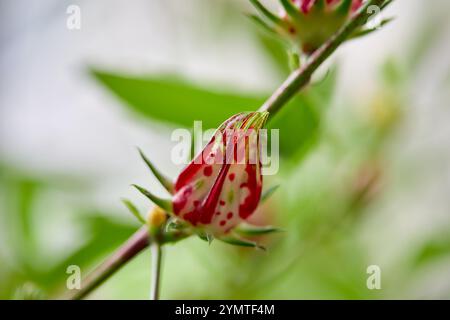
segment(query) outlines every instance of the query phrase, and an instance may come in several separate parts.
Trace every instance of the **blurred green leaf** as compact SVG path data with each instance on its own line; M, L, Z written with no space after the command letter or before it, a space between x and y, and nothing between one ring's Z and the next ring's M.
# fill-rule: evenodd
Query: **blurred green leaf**
M9 227L0 233L0 240L8 244L16 259L15 263L20 264L22 268L32 268L36 250L35 228L33 224L35 204L37 199L45 187L48 187L48 182L36 177L32 177L7 166L0 165L0 186L2 194L2 199L0 210L0 216Z
M303 155L316 140L319 124L319 115L315 113L314 106L310 102L297 96L292 102L288 103L268 125L268 129L280 129L279 139L280 147L280 155L289 157L295 155Z
M413 258L413 266L418 267L425 265L427 263L434 262L442 258L450 257L450 237L446 236L439 238L430 240L426 243L418 250L416 255Z
M260 95L241 95L233 93L215 91L199 87L178 79L166 77L154 77L140 78L115 74L103 71L93 70L93 76L120 98L125 101L130 109L144 116L155 119L186 127L191 127L194 120L203 120L203 129L214 128L233 114L244 111L256 110L265 98Z
M188 127L192 126L194 120L202 120L204 129L216 127L227 118L236 113L248 110L256 110L264 100L261 96L249 94L245 95L226 93L219 93L184 82L164 77L156 78L139 78L114 74L102 71L92 71L96 78L119 97L125 101L130 109L146 117ZM306 91L298 95L276 115L269 124L268 128L280 129L280 152L282 156L302 155L306 153L317 137L320 120L334 90L335 72L331 71L320 83L311 85Z
M23 263L28 265L31 261L34 254L33 249L35 244L34 229L32 228L33 208L34 203L37 196L37 193L40 187L40 183L37 181L26 179L22 179L17 182L16 206L18 215L16 218L18 223L15 236L17 237L16 240L20 244L19 249L21 253L21 258Z
M384 81L389 85L397 85L398 87L398 84L403 82L406 76L404 70L402 70L400 64L399 64L395 61L392 59L388 59L382 66L381 70L381 74Z

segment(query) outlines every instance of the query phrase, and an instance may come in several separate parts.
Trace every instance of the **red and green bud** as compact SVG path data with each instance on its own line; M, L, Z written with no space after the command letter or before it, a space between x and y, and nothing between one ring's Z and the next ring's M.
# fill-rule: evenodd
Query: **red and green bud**
M171 199L163 199L153 194L144 188L134 185L137 189L159 207L158 211L173 215L167 222L161 222L164 226L158 223L158 227L164 230L164 238L172 232L181 232L184 237L195 233L201 238L210 242L213 238L235 245L265 249L257 243L241 237L267 234L281 230L270 226L252 226L245 222L254 212L260 203L272 194L276 187L270 188L262 192L262 181L260 151L261 151L260 130L264 125L268 116L268 112L250 112L236 114L224 122L216 131L212 138L199 154L184 168L177 178L174 184L160 172L156 168L140 150L141 156L153 174L172 196ZM146 222L131 202L124 201L128 208L144 224Z
M257 207L261 197L262 185L259 132L268 117L268 112L250 112L237 114L225 121L219 128L205 147L180 174L175 183L173 201L173 213L179 218L194 226L203 229L207 234L220 235L227 233L251 215Z

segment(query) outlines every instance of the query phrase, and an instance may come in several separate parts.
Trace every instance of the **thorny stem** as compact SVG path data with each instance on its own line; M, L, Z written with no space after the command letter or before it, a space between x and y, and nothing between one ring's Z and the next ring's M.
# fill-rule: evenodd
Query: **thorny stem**
M280 110L291 98L308 84L312 75L325 60L359 27L365 23L370 16L368 8L375 5L381 8L385 0L369 0L340 30L311 55L305 65L291 73L284 83L273 93L261 107L258 111L268 111L270 114L270 118ZM70 299L81 299L85 297L140 252L149 245L149 241L148 232L146 227L142 227L122 246L109 258L105 261L90 274L82 284L82 289L69 296ZM158 254L153 254L154 264L152 287L152 297L158 298L158 293L161 258L160 260L161 248L159 244L157 248L153 250Z
M151 280L151 284L150 299L153 300L159 300L159 292L161 273L162 248L160 244L155 242L151 246L152 271Z

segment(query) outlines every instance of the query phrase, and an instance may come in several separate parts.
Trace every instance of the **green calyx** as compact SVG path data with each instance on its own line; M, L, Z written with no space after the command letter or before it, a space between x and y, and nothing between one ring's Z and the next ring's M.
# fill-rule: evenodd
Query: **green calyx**
M284 12L282 16L277 16L266 8L257 0L249 0L259 13L259 16L252 15L251 18L265 29L285 40L292 44L294 48L305 55L309 56L342 27L352 17L352 0L343 0L334 4L329 4L324 0L316 0L308 12L304 12L290 0L279 0L281 6ZM359 37L370 33L374 28L367 29L362 26L355 31L355 35L351 38ZM386 0L380 10L384 9L393 0ZM378 30L378 25L375 29Z
M286 38L302 51L304 54L311 54L331 36L346 22L350 15L351 5L352 0L344 0L336 7L331 8L325 5L324 1L316 1L311 10L306 14L294 7L290 0L280 0L287 14L285 18L287 25L283 30L281 36ZM287 10L288 6L291 9Z

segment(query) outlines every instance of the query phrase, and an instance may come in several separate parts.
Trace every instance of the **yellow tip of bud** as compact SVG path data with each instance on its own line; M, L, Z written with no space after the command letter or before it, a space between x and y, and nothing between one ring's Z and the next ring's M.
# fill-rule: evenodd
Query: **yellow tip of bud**
M147 221L149 227L154 228L158 228L163 225L166 221L167 217L165 211L156 205L155 207L150 210L148 214Z

